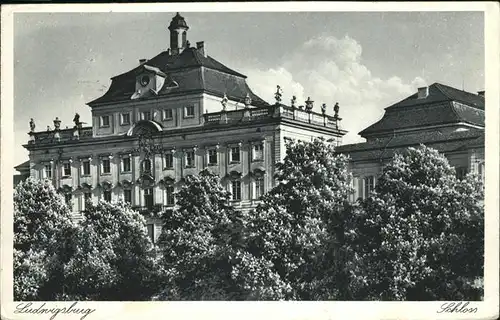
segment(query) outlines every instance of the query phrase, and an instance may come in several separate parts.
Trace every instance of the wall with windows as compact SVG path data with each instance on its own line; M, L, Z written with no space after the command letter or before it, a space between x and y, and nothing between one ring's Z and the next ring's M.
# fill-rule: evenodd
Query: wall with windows
M176 128L193 126L197 126L202 123L203 105L203 99L208 95L198 94L194 94L181 97L172 97L141 101L137 101L133 100L114 105L106 106L101 106L92 110L93 136L102 136L123 134L127 132L134 123L141 120L153 120L159 122L165 128Z

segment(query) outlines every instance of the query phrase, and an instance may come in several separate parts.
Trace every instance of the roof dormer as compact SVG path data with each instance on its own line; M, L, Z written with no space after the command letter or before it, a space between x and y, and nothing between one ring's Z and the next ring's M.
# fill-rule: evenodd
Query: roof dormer
M176 85L175 81L171 80L163 71L156 67L150 66L146 64L142 64L140 68L136 71L135 91L131 98L132 99L136 99L148 97L152 95L158 95L159 92L163 87L167 78L169 83L173 81L172 85Z

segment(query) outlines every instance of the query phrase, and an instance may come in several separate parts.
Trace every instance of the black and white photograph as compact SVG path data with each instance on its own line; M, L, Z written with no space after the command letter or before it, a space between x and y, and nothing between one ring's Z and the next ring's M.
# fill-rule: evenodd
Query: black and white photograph
M491 319L498 317L498 246L499 4L491 2L410 5L406 3L371 3L264 3L113 5L62 5L2 6L1 210L2 284L2 319L114 319L156 316L174 318L265 317L291 319L332 319L339 304L354 317L372 318ZM141 302L142 309L125 313L113 303Z

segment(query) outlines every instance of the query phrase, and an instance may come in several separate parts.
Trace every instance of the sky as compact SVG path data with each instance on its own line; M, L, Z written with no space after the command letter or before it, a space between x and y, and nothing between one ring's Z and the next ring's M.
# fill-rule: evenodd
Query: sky
M288 104L294 94L300 103L310 97L315 101L315 109L326 103L329 113L333 114L333 104L339 102L343 128L349 132L344 138L344 143L363 141L357 133L381 118L386 107L416 92L417 88L438 82L471 92L484 91L484 16L482 12L359 12L207 13L181 12L189 26L188 39L193 46L198 41L205 41L205 49L209 55L229 67L248 76L247 81L253 91L267 101L273 104L277 84L283 89L283 103ZM14 13L14 158L16 165L28 159L28 152L21 146L28 141L29 122L32 117L36 124L36 131L45 130L57 116L62 120L61 128L72 127L75 112L79 112L81 121L91 123L91 109L85 104L104 94L109 86L111 77L128 71L137 66L140 58L151 58L169 47L168 25L175 12L139 13L114 13Z

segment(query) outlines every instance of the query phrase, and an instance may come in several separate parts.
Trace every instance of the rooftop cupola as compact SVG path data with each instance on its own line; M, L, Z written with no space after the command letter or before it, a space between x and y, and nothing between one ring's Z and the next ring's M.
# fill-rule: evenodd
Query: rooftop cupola
M185 19L178 12L173 18L168 28L170 31L170 48L173 55L179 54L186 48L188 44L187 37L187 31L189 28L186 23Z

